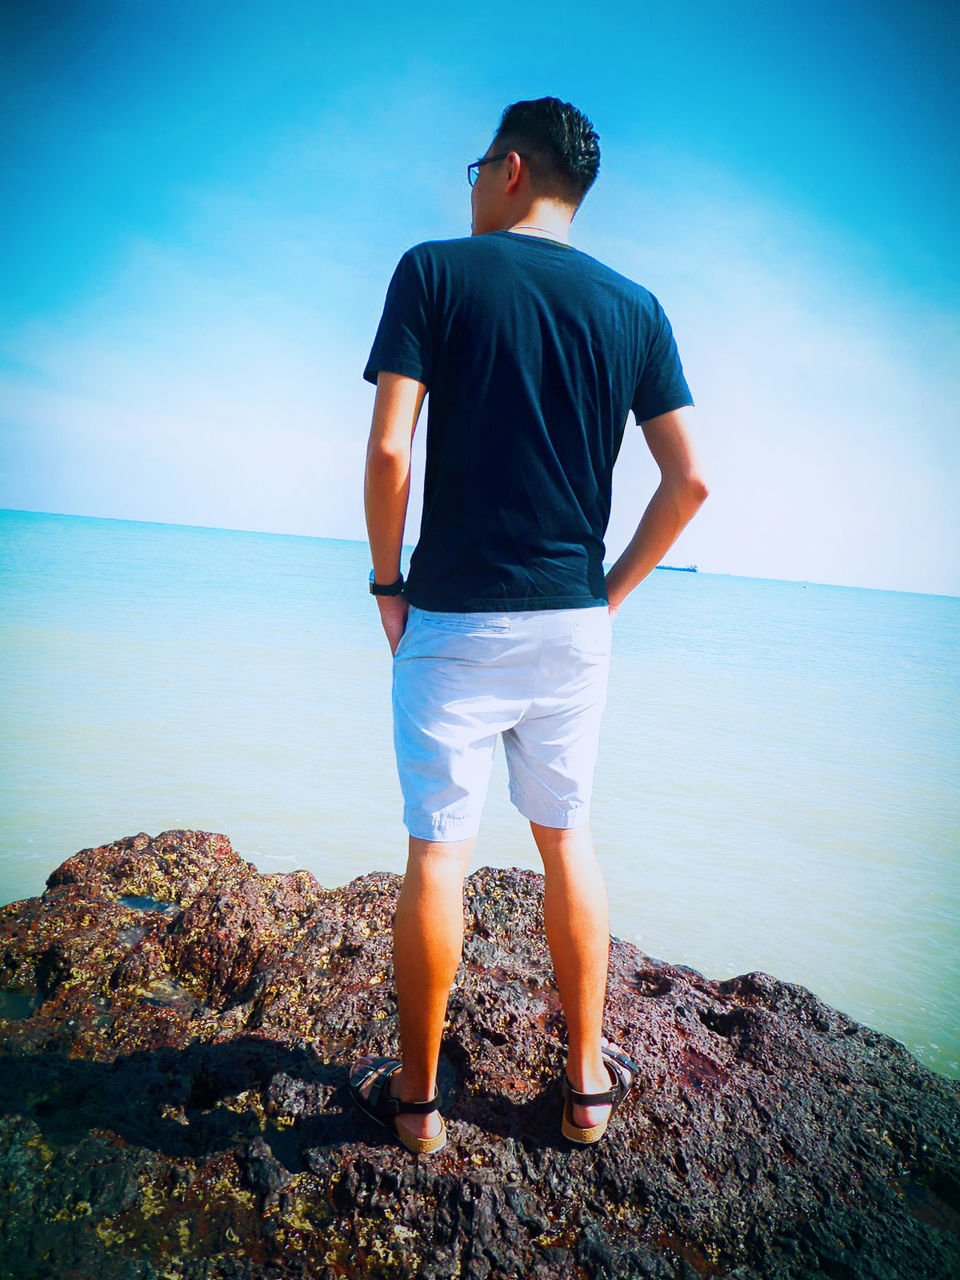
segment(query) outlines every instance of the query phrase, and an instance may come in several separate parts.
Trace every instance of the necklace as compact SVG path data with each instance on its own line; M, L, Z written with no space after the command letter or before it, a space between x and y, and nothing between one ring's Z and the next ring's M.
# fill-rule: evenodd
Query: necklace
M540 231L561 243L567 244L569 242L547 229L531 224L517 224L509 229L512 232L517 232L525 229L527 230Z

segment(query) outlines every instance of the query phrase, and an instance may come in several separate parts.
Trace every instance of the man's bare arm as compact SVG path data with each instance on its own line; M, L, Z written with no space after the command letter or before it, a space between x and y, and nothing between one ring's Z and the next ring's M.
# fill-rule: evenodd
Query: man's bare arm
M631 541L606 576L610 610L614 614L629 593L654 569L705 500L708 490L701 476L689 432L686 409L676 409L640 424L648 446L661 471L661 481L649 503Z
M367 530L376 582L387 585L399 578L403 532L409 495L410 467L413 436L427 387L417 380L390 372L380 372L366 457L364 499ZM393 653L406 627L408 604L402 596L376 598L380 608L381 620Z

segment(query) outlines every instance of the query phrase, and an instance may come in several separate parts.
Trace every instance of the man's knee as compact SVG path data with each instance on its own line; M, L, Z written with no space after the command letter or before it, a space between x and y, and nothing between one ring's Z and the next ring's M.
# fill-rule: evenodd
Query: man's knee
M461 840L445 841L426 840L418 837L409 836L408 869L424 873L446 873L459 872L462 876L468 867L477 841L476 837Z
M561 828L544 826L530 821L533 836L544 863L545 871L551 865L564 859L595 855L590 821L571 827Z

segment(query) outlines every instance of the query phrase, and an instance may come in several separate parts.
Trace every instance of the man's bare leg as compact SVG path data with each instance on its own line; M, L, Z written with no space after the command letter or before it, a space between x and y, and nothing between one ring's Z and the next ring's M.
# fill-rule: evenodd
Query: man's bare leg
M545 867L544 924L568 1031L567 1075L574 1088L585 1093L606 1092L611 1086L611 1078L601 1058L602 1025L606 992L610 939L607 889L595 853L589 824L569 829L547 828L531 822L531 828ZM584 1107L573 1104L573 1123L584 1128L600 1123L610 1114L610 1105Z
M463 940L463 882L477 839L449 842L432 842L410 837L407 868L395 912L393 931L393 955L403 1067L390 1078L389 1095L408 1101L422 1101L432 1098L436 1090L439 1053L450 989L462 956ZM413 1136L433 1137L441 1131L441 1117L437 1111L426 1115L402 1114L396 1122ZM364 1054L354 1065L353 1070L373 1059L374 1054ZM366 1097L374 1082L373 1078L361 1091Z

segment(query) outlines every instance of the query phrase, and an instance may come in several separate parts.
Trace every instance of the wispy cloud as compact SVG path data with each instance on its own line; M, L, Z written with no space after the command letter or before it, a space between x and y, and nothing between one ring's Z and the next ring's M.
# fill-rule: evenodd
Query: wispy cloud
M222 186L192 192L178 242L131 238L99 293L17 329L4 339L1 504L114 516L363 538L361 495L363 453L373 394L361 375L392 267L405 244L427 236L422 205L435 209L439 235L458 234L463 192L452 193L448 173L422 173L421 206L390 217L393 242L364 225L335 237L333 213ZM574 223L574 242L654 290L669 311L697 404L692 418L712 496L670 556L708 570L933 591L960 592L958 521L953 494L957 463L957 317L937 311L921 296L898 293L838 234L685 155L678 174L665 156L651 153L616 156ZM632 532L658 477L638 431L630 429L618 467L608 550L615 555ZM288 174L311 143L293 132L284 139L275 171ZM418 485L406 531L412 540L418 527Z
M357 514L371 393L359 379L364 356L348 331L339 331L335 316L256 289L241 276L145 242L132 248L127 266L107 295L58 321L24 327L6 346L17 367L3 374L5 468L0 501L92 514L329 535L362 536Z
M702 181L681 186L655 182L656 202L625 183L618 184L619 207L637 212L624 231L592 235L598 253L657 291L671 317L697 404L691 416L712 495L675 550L674 556L716 571L939 592L960 592L960 521L953 495L960 459L960 325L955 315L938 310L920 295L901 295L864 269L842 238L755 192L732 190L730 182L702 174ZM622 545L636 524L638 499L657 478L642 449L631 440L618 465L609 547Z

